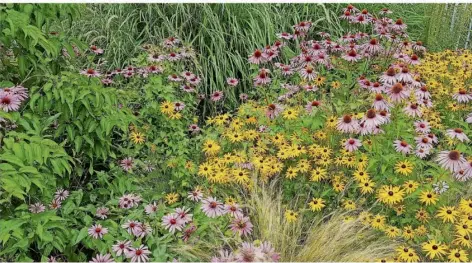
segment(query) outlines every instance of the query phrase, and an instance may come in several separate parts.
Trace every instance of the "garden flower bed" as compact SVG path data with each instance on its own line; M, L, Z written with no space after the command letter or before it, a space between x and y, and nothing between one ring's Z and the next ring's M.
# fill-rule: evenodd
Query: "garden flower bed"
M326 261L371 261L392 262L446 261L461 262L469 260L472 246L472 196L468 181L472 176L472 150L469 137L472 120L472 53L468 50L448 50L429 52L421 42L409 37L407 23L385 8L375 14L347 4L340 15L344 32L340 37L320 31L312 21L300 21L294 26L276 34L277 40L253 51L247 59L253 73L248 79L240 76L222 76L227 84L211 94L204 94L204 78L196 59L199 55L189 44L172 35L156 44L142 44L140 54L129 65L111 70L102 56L108 49L96 45L60 44L55 60L60 66L60 72L45 71L44 76L32 84L15 81L23 76L21 72L1 82L0 101L1 140L0 163L0 261L87 261L96 262L201 261L224 262ZM25 22L20 25L29 44L24 46L12 27L8 27L9 60L20 65L24 55L15 50L17 43L25 49L38 44L47 49L46 38ZM224 102L235 93L242 104L232 110ZM10 20L24 17L12 8L5 12ZM252 82L252 89L243 92L237 89L242 82ZM208 106L213 114L203 115Z

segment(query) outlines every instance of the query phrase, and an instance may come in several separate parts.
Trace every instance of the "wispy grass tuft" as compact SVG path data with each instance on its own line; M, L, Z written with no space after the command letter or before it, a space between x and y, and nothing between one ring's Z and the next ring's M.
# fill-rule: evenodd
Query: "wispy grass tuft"
M255 238L266 241L270 241L281 255L281 261L288 262L324 261L341 262L369 261L381 258L391 258L397 244L386 238L383 234L363 225L356 219L345 221L346 214L338 211L331 214L313 219L310 215L304 217L302 212L296 223L288 223L284 217L285 208L281 201L281 192L276 183L269 186L256 186L251 194L247 196L247 201L251 209L251 218L255 227Z

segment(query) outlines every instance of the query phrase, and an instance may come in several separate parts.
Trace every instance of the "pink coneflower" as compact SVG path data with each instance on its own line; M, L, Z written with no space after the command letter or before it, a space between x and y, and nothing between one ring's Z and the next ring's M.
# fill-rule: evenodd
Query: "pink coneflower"
M112 79L108 78L103 78L105 79L101 79L102 84L105 84L103 85L108 86L114 83Z
M466 117L465 122L470 123L472 123L472 113L469 113Z
M62 201L66 200L69 195L69 191L67 190L65 190L61 188L59 188L55 193L55 199L60 200L58 201Z
M135 196L134 194L126 194L119 199L119 206L120 208L129 209L135 206L138 206L141 199L139 196Z
M1 109L6 112L12 111L16 111L20 108L21 102L19 96L2 91L0 91L0 109Z
M300 55L298 61L298 62L302 63L299 65L302 67L304 67L308 65L313 65L313 64L315 61L315 59L313 55L309 53L304 53Z
M168 37L170 38L165 39L162 44L164 47L169 48L170 48L174 47L180 43L180 40L178 38L172 37Z
M419 65L420 63L419 57L415 54L412 54L412 55L406 58L405 60L408 64L415 65Z
M118 241L114 246L113 244L112 249L116 254L116 256L126 255L127 251L128 253L131 247L131 241L126 241L126 240L124 241Z
M318 90L318 87L314 85L310 85L308 84L303 87L307 92L314 92Z
M223 92L221 91L216 91L212 93L210 97L211 100L215 102L220 101L223 97Z
M456 128L454 129L449 129L446 131L446 135L450 138L452 139L456 139L462 142L466 142L470 141L466 134L465 134L461 128Z
M257 76L254 79L254 85L257 86L269 84L271 82L271 78L269 76L270 71L268 69L262 68L259 72Z
M265 50L264 48L263 57L264 57L266 61L270 61L274 59L274 58L278 56L279 52L277 48L272 48L274 47L267 46Z
M97 71L93 69L85 69L87 70L83 70L80 72L83 76L84 75L88 77L99 77L101 74Z
M251 223L249 217L247 217L241 216L243 217L237 217L234 219L233 220L229 226L229 227L234 233L238 233L241 236L246 236L252 233L253 224Z
M278 33L276 34L277 38L280 38L284 39L289 40L293 38L293 35L292 34L285 32L281 32L283 33Z
M413 80L414 80L412 76L409 72L409 69L407 67L403 67L399 73L396 76L398 82L409 83L413 82Z
M406 89L406 87L404 87L402 83L397 82L397 83L393 85L387 90L387 94L388 94L392 102L397 103L398 103L408 98L410 94L409 90Z
M195 77L196 77L196 75L189 71L185 71L181 73L181 76L185 78L187 80L189 80Z
M265 113L268 118L273 119L277 117L283 110L283 107L281 105L272 103L270 104L269 104L267 108Z
M431 133L430 133L426 136L431 139L432 142L436 144L438 143L438 139L435 134Z
M242 210L239 206L238 204L225 204L224 207L224 213L227 214L228 214L233 217L239 217L243 216L243 214Z
M384 110L380 110L382 111L379 111L379 115L383 118L384 122L382 123L386 124L391 122L391 118L390 120L391 115L388 111Z
M180 82L184 80L176 74L172 74L170 75L169 75L167 79L172 82Z
M455 172L460 171L466 161L465 159L459 151L455 150L450 150L452 151L441 151L438 155L436 159L436 160L443 169L450 170L451 172Z
M471 94L467 94L467 91L465 89L461 88L457 93L453 94L453 99L460 103L469 103L467 102L472 101L472 96Z
M142 238L152 233L152 228L149 223L144 223L142 224L141 225L141 232L135 234L137 235L134 236Z
M105 207L99 207L101 208L97 208L95 216L101 219L106 219L109 213L109 209Z
M230 77L229 79L228 77L226 81L229 86L233 86L233 87L238 85L239 81L237 80L239 79L233 78Z
M417 103L409 103L403 110L405 114L411 117L420 117L422 116L422 112L419 107Z
M375 82L370 86L370 90L372 93L376 93L378 94L384 92L384 86L380 84L382 83L376 82Z
M253 53L248 59L249 63L255 64L259 64L265 61L265 59L261 50L258 49L253 52Z
M419 120L421 121L417 121L414 123L415 129L415 130L417 133L421 133L425 134L430 132L430 126L428 122L424 120Z
M108 233L108 229L103 227L99 224L98 225L94 225L88 229L88 234L93 238L98 239L98 238L102 239L104 235Z
M421 81L421 77L416 73L414 73L413 75L412 73L413 80L414 81L410 83L411 87L418 89L425 85L426 84Z
M263 256L262 253L257 253L260 252L255 247L253 244L244 241L239 249L239 253L237 253L235 262L257 262L261 260L260 257Z
M50 209L56 210L57 209L61 207L61 201L57 199L53 199L50 205L49 204Z
M248 95L245 93L241 93L239 96L240 100L242 101L246 101L248 99Z
M427 87L427 86L424 85L415 91L415 96L419 99L430 99L431 97L431 95Z
M468 177L466 176L465 171L466 170L462 169L458 171L453 174L454 178L459 181L463 182L468 180L469 178L470 180L470 176Z
M355 18L354 17L351 13L350 11L346 10L339 18L343 20L351 21Z
M152 203L151 203L145 206L145 213L149 215L154 213L156 212L158 207L156 203L156 202Z
M364 123L362 122L360 123L359 124L359 128L356 132L356 133L364 136L365 135L373 133L371 129L367 129Z
M190 84L195 85L193 86L198 86L200 84L201 80L202 79L197 76L195 76L195 77L188 80Z
M143 167L144 171L148 172L149 173L155 170L155 166L148 160L145 160L143 163Z
M406 29L407 27L407 25L403 23L402 19L398 18L400 19L397 19L395 23L391 26L392 28L393 29L398 31L402 31Z
M380 12L378 13L382 15L390 14L393 12L387 8L382 8Z
M378 111L383 111L381 110L389 111L390 107L392 106L389 102L385 100L383 96L379 93L380 94L376 94L375 99L372 105L373 108Z
M357 120L353 119L351 115L344 115L343 117L338 119L337 126L336 126L338 130L344 133L355 133L359 128L359 124Z
M329 56L326 54L322 52L320 52L316 55L315 56L315 62L318 64L325 65L329 65L330 61Z
M351 152L358 150L358 148L362 146L362 144L360 140L353 138L348 138L344 144L344 148L348 151Z
M391 67L385 72L384 72L382 76L380 76L379 80L386 85L392 85L396 83L397 81L396 77L396 73L395 68Z
M372 38L371 40L363 45L362 46L363 51L366 52L371 55L375 55L381 52L383 49L379 42L376 38Z
M189 213L190 209L191 208L187 208L183 207L181 208L177 208L176 207L175 212L180 218L184 223L185 224L190 223L192 220L193 215Z
M319 32L317 33L320 37L325 38L330 38L331 35L329 33L325 32Z
M419 137L415 137L415 141L417 145L418 148L430 149L433 148L433 140L427 136L417 136Z
M152 253L149 251L147 246L141 245L137 248L132 248L132 246L126 254L125 254L127 258L131 259L130 262L142 262L144 263L148 261L149 259L148 255Z
M192 134L198 133L200 131L200 127L196 124L193 124L189 125L188 129L191 133L192 131Z
M147 72L151 73L158 74L163 72L163 68L159 66L153 65L152 65L147 68Z
M397 140L394 141L394 146L396 151L401 153L405 155L410 154L412 149L412 146L407 143L406 141L402 140L403 141Z
M181 58L180 54L174 52L170 52L172 53L169 53L166 57L167 60L173 62L173 61L177 61L181 59Z
M472 178L472 161L467 161L469 162L464 163L462 169L464 172L463 177L467 180L471 178Z
M355 62L361 59L362 58L360 54L358 53L353 49L351 49L342 55L342 58L349 62Z
M363 122L366 128L369 129L373 130L376 127L384 123L384 119L379 113L378 115L375 109L369 109L363 118Z
M134 162L132 158L130 157L128 157L120 161L120 165L124 171L125 170L127 172L131 170L134 166Z
M366 25L370 23L371 22L371 18L366 16L361 13L351 19L351 22L355 24L359 24Z
M189 192L188 191L188 196L186 197L192 201L197 202L201 200L202 200L203 196L203 194L200 190L196 189L196 190Z
M121 74L126 78L130 78L135 75L134 71L126 71L123 73Z
M29 206L29 211L32 213L39 213L44 212L46 208L42 203L38 202L38 203L33 204Z
M132 220L128 220L125 224L122 225L122 228L127 230L128 233L137 236L142 233L142 223L141 223L137 221Z
M413 50L421 52L425 52L426 50L426 48L424 47L422 42L420 41L415 42L412 46Z
M312 113L314 108L318 108L321 104L321 102L316 100L315 100L314 101L308 102L306 106L305 105L305 109L306 109L308 113Z
M231 251L225 250L222 250L218 251L219 256L214 256L212 257L211 262L217 263L226 262L235 262L236 260L235 256L233 255Z
M209 217L212 218L223 215L224 213L224 208L223 204L219 201L212 197L208 197L207 199L202 200L202 208L201 206L202 211Z
M293 68L291 66L287 65L284 65L280 67L281 73L284 76L289 76L293 74L294 72Z
M420 158L423 159L427 157L430 153L431 148L427 148L417 147L417 149L415 151L415 155Z
M195 92L195 89L191 86L187 84L183 85L181 87L182 90L188 93L193 92Z
M110 263L115 262L113 258L112 259L111 254L107 253L108 254L98 254L93 257L91 261L89 261L90 263L101 262Z
M422 100L418 99L417 102L417 104L425 108L431 108L433 105L431 99L424 99Z
M171 213L164 216L163 215L162 222L163 220L162 225L163 226L171 233L174 233L176 230L181 231L185 223L180 217L179 215L175 213Z
M191 224L188 228L183 231L182 241L187 242L193 233L196 231L197 227L195 225ZM179 261L176 261L174 258L174 262L177 262Z
M158 62L162 61L167 58L166 57L162 55L154 54L149 54L148 57L148 61L151 62Z
M179 102L175 102L174 105L174 110L177 111L181 111L185 108L185 104L183 102L177 101Z
M93 45L91 47L90 45L90 50L97 55L103 54L104 50L103 52L103 49L96 47L98 46Z
M299 73L302 78L306 80L311 81L315 79L317 75L316 71L309 65L308 65L301 69L300 69Z
M21 102L28 98L28 89L27 89L24 87L19 85L9 88L4 88L3 90L4 92L8 92L16 96L17 96L20 101Z
M308 21L303 21L299 23L298 24L293 26L294 29L298 31L302 31L305 32L309 30L312 24L312 22Z

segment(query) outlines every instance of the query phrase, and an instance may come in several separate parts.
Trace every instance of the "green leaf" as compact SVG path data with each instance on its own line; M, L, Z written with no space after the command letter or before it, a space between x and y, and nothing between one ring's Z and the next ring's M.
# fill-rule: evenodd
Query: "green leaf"
M74 243L75 246L77 244L82 240L88 235L88 231L87 227L83 227L85 228L82 228L77 237Z

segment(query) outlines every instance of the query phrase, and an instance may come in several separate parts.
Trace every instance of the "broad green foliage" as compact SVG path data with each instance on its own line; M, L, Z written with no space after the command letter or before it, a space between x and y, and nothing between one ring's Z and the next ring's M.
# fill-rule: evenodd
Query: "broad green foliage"
M21 81L28 81L32 78L36 78L38 74L44 74L49 72L58 73L60 65L64 63L63 53L67 52L70 56L75 57L73 46L83 46L78 40L70 39L62 32L53 31L52 26L57 20L74 18L78 17L79 11L82 5L52 4L45 5L35 4L5 4L0 6L0 44L2 45L0 55L0 71L4 80L9 80L17 83Z
M60 77L50 76L49 81L41 87L33 87L29 107L34 114L46 116L59 114L51 125L55 128L49 131L53 137L66 142L66 146L73 157L80 158L85 155L90 163L90 172L93 172L93 162L102 161L110 157L116 158L111 149L113 137L118 137L122 133L128 130L128 124L135 118L130 112L119 109L116 89L105 89L98 79L90 79L75 73L64 72Z
M43 194L47 194L52 195L56 186L56 180L67 177L71 174L71 164L72 160L60 145L49 139L44 139L38 136L29 136L23 133L12 132L11 131L3 138L3 145L0 157L1 162L0 167L1 174L0 185L2 192L2 197L1 202L8 206L7 202L12 202L12 196L24 201L26 196L39 196Z

